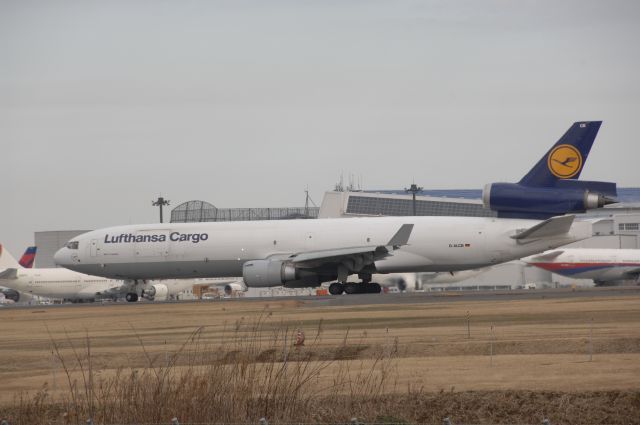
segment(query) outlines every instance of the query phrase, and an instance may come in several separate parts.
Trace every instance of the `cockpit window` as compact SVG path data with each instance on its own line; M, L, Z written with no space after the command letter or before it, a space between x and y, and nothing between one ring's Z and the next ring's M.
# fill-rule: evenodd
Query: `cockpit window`
M79 242L77 241L70 241L66 244L66 248L70 249L77 250L79 246Z

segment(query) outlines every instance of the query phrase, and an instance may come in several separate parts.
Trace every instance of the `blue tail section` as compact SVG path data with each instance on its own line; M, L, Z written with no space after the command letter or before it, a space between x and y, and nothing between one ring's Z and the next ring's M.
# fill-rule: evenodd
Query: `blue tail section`
M584 122L576 122L520 181L520 185L532 187L555 187L559 180L578 179L586 161L593 143L603 121L586 121Z
M33 246L27 248L25 252L19 261L19 263L22 267L27 268L31 268L33 267L37 249L37 247Z
M546 219L553 216L571 213L580 213L616 202L617 191L615 183L594 181L584 181L578 180L602 122L598 121L575 122L571 127L518 183L493 183L486 186L483 192L483 205L498 213L498 217L515 218Z

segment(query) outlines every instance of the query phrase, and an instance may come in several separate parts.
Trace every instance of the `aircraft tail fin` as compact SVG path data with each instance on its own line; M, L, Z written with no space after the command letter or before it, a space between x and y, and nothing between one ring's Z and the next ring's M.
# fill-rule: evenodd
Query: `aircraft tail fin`
M15 259L4 246L0 243L0 269L12 268L16 268L20 267L19 263Z
M586 161L593 143L603 121L585 121L583 122L575 122L569 129L524 177L520 180L519 184L534 187L554 187L557 181L569 179L578 179Z
M31 246L26 249L23 255L20 259L19 262L20 266L24 267L25 268L32 268L34 264L37 248L36 246Z

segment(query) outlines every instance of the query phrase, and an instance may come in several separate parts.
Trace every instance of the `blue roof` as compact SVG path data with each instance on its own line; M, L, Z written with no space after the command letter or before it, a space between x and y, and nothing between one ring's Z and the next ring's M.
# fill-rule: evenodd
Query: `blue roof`
M424 196L443 197L473 199L481 199L482 195L482 189L443 189L437 190L429 189L425 189L418 193ZM640 203L640 188L617 188L617 200L621 203ZM407 194L406 190L367 190L362 192L370 193L393 194Z

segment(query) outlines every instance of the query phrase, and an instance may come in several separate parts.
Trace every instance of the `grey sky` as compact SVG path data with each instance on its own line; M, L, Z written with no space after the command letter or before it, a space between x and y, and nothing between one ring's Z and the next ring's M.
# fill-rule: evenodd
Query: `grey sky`
M157 220L157 212L149 202L161 192L175 204L192 199L204 199L220 207L303 205L306 185L317 203L343 172L362 176L365 188L402 188L414 181L428 188L479 188L489 181L517 181L575 120L605 120L582 177L615 181L621 186L639 186L640 62L640 3L636 1L197 1L4 1L0 1L0 140L2 145L0 239L16 256L33 240L33 231L97 227Z

